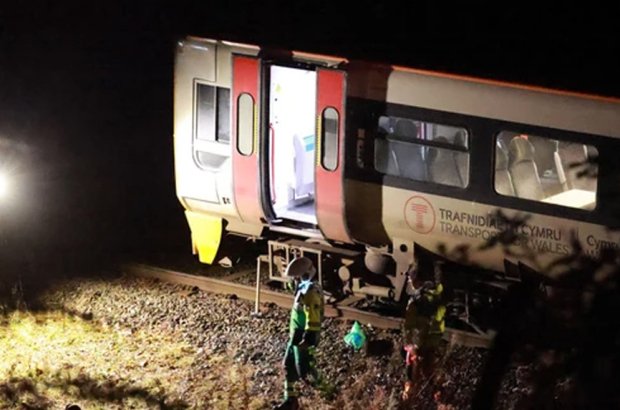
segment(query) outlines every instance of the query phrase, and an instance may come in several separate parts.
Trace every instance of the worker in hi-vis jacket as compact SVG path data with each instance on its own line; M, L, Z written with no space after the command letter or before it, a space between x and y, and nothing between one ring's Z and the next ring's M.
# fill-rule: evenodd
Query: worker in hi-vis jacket
M285 276L293 278L295 285L295 296L290 318L289 337L284 359L285 377L284 401L275 408L280 410L299 409L298 393L295 387L296 381L303 380L308 382L313 386L325 391L328 387L316 367L316 350L319 340L321 325L324 315L324 307L323 294L319 284L313 281L316 271L311 260L306 257L297 257L286 268Z

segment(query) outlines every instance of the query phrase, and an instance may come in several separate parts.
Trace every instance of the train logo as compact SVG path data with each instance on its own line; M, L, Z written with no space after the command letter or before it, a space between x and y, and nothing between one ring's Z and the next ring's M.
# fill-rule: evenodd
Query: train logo
M404 215L408 226L417 233L426 234L432 231L435 225L436 217L434 208L428 200L421 196L413 196L407 200L404 211Z

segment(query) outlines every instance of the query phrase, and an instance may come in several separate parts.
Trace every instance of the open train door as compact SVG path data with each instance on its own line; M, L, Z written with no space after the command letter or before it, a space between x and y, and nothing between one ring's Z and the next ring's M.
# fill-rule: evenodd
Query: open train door
M317 124L316 129L317 143L315 173L316 211L319 228L326 238L341 242L352 243L346 224L345 216L344 175L345 99L346 73L340 70L318 68L317 73Z
M243 223L249 226L261 227L263 214L260 201L258 143L260 124L260 92L261 62L259 58L249 56L233 55L233 93L232 98L233 116L233 145L232 154L234 192L236 208Z

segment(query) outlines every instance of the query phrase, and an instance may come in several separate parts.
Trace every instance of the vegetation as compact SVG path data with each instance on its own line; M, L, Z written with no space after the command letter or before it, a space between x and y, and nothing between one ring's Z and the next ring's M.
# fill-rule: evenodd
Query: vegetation
M71 402L77 403L85 409L116 409L139 408L175 409L194 408L211 408L215 409L242 408L257 409L264 405L261 399L248 397L246 387L250 369L235 364L226 356L207 357L208 369L196 365L200 353L171 333L157 334L107 327L64 312L33 312L15 311L2 317L0 328L0 409L34 409L63 408Z

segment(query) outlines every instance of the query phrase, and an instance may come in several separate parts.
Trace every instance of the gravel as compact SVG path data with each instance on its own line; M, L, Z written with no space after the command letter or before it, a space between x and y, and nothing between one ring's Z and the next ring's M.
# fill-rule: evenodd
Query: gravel
M252 369L248 386L250 396L261 395L273 403L281 399L283 378L281 362L287 340L289 312L274 305L262 305L260 317L252 316L253 304L235 297L210 294L195 288L124 276L109 278L74 279L61 283L48 290L41 298L46 307L63 309L129 332L146 329L155 332L173 331L198 350L195 362L195 377L205 377L213 363L208 359L216 355L226 355L238 363ZM364 326L369 342L367 351L354 352L344 344L343 338L353 323L330 318L326 319L318 354L318 365L329 381L337 387L338 393L332 401L326 401L313 391L305 388L302 403L308 408L326 408L351 409L363 407L380 409L397 408L400 389L404 382L402 366L400 332L382 330ZM444 372L442 402L449 408L468 408L485 359L485 351L455 346L449 347L443 361ZM514 408L529 390L519 381L528 371L527 365L515 369L507 379L500 394L499 408ZM419 394L412 408L437 408L432 395L439 387L430 382Z

